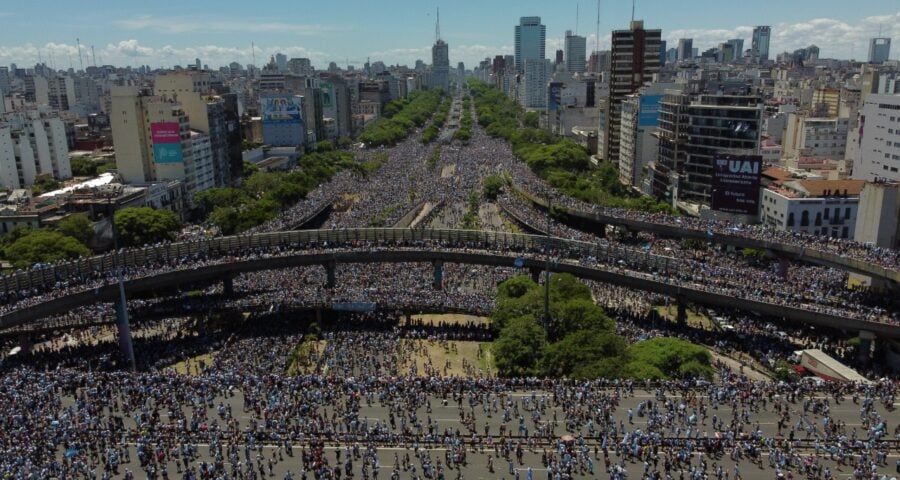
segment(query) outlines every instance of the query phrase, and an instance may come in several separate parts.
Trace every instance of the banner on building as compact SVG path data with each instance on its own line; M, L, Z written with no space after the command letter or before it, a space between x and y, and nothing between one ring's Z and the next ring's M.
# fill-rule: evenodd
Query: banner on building
M554 111L558 110L562 100L561 98L563 83L559 82L551 82L548 86L548 101L547 103L549 111Z
M663 97L662 95L642 95L640 98L640 109L638 123L638 127L655 127L659 125L658 117L659 111L659 104Z
M153 146L154 158L156 163L162 164L179 163L183 162L180 127L179 123L175 122L160 122L151 124L151 139Z
M298 124L302 122L301 107L301 97L289 95L271 95L262 97L260 100L263 124Z
M322 106L325 108L330 108L334 106L334 87L332 83L326 82L320 83L320 88L322 96Z
M714 158L712 185L711 206L713 210L729 213L748 215L758 215L760 192L760 182L762 159L760 155L721 155Z

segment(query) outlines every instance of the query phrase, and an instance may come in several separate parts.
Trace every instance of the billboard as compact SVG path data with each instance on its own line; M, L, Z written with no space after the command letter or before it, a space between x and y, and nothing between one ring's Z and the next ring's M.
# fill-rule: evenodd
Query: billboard
M183 162L183 158L181 142L180 125L176 122L160 122L151 124L151 139L153 146L154 158L156 163L164 164L177 163Z
M748 215L757 215L759 207L761 169L762 165L762 157L758 155L719 155L714 158L712 185L712 210L730 213Z
M334 87L332 83L328 82L324 82L320 84L322 96L322 106L325 108L330 108L334 106Z
M550 82L548 88L548 110L553 111L558 110L559 106L561 103L561 97L563 84L560 82Z
M658 120L659 104L663 97L662 95L642 95L640 98L640 108L638 122L638 127L657 127L659 124Z
M261 97L260 104L263 124L298 124L302 122L300 97L289 95L273 95Z

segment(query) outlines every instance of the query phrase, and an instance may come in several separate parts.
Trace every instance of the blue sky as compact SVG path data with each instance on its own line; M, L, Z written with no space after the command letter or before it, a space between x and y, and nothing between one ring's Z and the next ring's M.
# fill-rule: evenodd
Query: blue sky
M430 47L434 37L435 8L441 7L441 35L450 45L451 62L464 61L468 68L488 55L512 53L513 27L521 16L539 15L547 27L547 56L561 46L565 29L576 30L576 5L580 11L577 33L588 36L588 50L595 46L597 0L440 1L428 0L337 0L310 2L305 0L215 1L81 1L4 0L0 5L0 64L34 65L40 58L58 68L79 67L75 38L82 40L85 66L92 63L89 45L94 45L98 64L167 66L191 63L196 56L214 68L232 61L251 63L251 41L256 43L257 65L279 50L293 57L309 57L317 67L326 67L329 61L358 63L370 59L412 65L418 57L430 63ZM743 37L748 48L752 25L773 25L772 52L791 50L816 43L824 57L865 59L868 39L881 33L900 41L900 0L756 0L752 2L700 0L637 0L636 18L643 19L647 28L661 28L670 45L683 37L694 38L694 45L702 50L730 38ZM600 47L608 48L610 30L627 27L631 14L630 0L601 0ZM900 45L895 45L890 58L900 58Z

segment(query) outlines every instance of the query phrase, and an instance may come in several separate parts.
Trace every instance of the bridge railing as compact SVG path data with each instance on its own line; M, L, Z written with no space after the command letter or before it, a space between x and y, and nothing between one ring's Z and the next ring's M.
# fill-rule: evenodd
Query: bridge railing
M651 269L667 269L677 263L675 259L619 246L527 234L473 230L382 228L299 230L220 237L163 244L122 250L92 257L87 257L17 272L0 278L0 290L7 292L19 292L38 288L43 290L52 289L58 281L64 283L71 279L85 279L95 276L109 276L122 267L127 272L129 268L168 264L177 260L199 255L213 254L218 256L257 249L304 246L324 248L352 243L384 244L430 242L458 245L478 245L522 251L562 252L571 257L592 257L612 264L621 261Z

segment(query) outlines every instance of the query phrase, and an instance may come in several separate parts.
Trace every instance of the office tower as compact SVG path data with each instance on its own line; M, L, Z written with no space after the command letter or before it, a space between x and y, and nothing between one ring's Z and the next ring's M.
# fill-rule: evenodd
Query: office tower
M584 73L586 65L586 38L578 35L573 35L571 31L566 31L565 42L564 40L566 70L570 73Z
M530 59L525 61L523 76L523 93L520 101L523 107L527 109L529 108L542 109L547 107L547 88L552 70L552 66L549 59Z
M563 50L556 50L555 55L555 60L553 64L555 66L563 64L565 61L565 55Z
M195 61L194 66L196 70L201 70L202 68L201 60L199 58L195 58Z
M666 91L659 105L657 137L659 141L659 155L649 171L652 194L662 198L670 194L680 200L703 205L710 205L714 162L715 156L723 154L759 154L759 148L763 109L763 101L749 85L740 80ZM693 93L688 90L696 90L702 93Z
M621 103L625 97L634 93L646 82L651 81L654 74L660 71L660 53L661 29L645 30L642 20L631 21L630 30L617 30L612 32L612 47L608 122L606 124L605 138L607 139L608 159L617 162L619 153L619 131L621 116Z
M731 62L735 59L734 48L733 44L727 43L719 43L716 61L720 63L726 63Z
M855 162L853 170L853 178L871 181L900 181L900 142L892 142L890 138L897 138L898 127L900 115L900 95L892 94L872 94L867 96L860 114L860 130L864 125L865 133L861 136L859 151L859 161Z
M447 43L442 40L440 35L439 14L438 10L435 29L435 43L432 48L432 61L431 88L439 88L445 92L449 92L449 75L450 71L449 54L449 47Z
M65 124L55 112L50 113L31 110L4 114L0 119L0 188L27 188L33 185L38 175L49 175L58 180L64 180L72 177L69 159Z
M734 60L738 60L743 58L744 52L743 48L744 40L742 39L731 39L725 42L732 46L733 53L734 57L733 56Z
M758 26L754 28L752 36L752 51L754 56L757 57L760 63L766 63L769 59L769 48L771 33L771 26Z
M679 39L678 43L677 52L677 61L682 62L693 58L693 52L692 39L688 38L686 39Z
M667 57L666 53L667 49L667 43L665 40L661 40L660 43L660 66L663 67L667 64Z
M540 17L521 17L519 25L515 26L515 66L519 71L523 71L526 60L542 60L546 58L545 53L546 27L542 25Z
M276 67L279 71L283 72L287 71L287 55L280 53L276 53L274 58Z
M872 38L869 45L868 62L871 63L879 64L889 59L891 38Z

